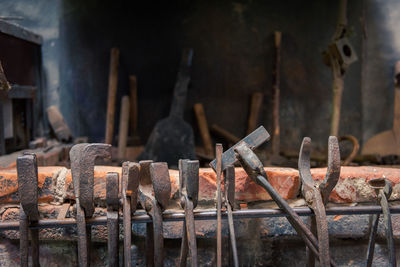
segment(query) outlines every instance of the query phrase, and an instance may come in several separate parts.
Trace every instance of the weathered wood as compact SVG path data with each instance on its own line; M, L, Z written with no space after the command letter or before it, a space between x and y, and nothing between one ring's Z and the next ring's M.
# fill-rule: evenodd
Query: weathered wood
M249 115L248 122L247 134L249 134L256 129L259 119L259 115L263 100L263 94L260 92L254 92L251 97L250 111Z
M70 129L65 121L63 116L57 107L53 105L47 108L47 113L50 124L59 141L69 141L72 139L72 135Z
M108 90L107 115L106 120L105 139L105 143L112 144L113 137L114 131L115 107L118 79L119 52L118 48L112 48L111 51L110 60L109 81Z
M42 43L42 38L41 36L30 31L20 26L10 23L7 22L3 20L0 20L0 32L26 41L39 45L43 44Z
M362 154L365 155L377 154L381 156L394 155L400 155L400 61L397 61L395 67L395 78L394 101L393 129L385 131L378 134L369 139L364 145L362 150Z
M211 127L211 131L217 135L224 138L227 141L233 144L234 144L240 141L240 138L237 137L223 128L216 124L212 124Z
M204 152L208 155L213 155L213 147L208 126L207 121L202 103L196 103L194 106L195 116L196 114L197 121L201 136L204 148Z
M130 132L131 136L136 136L137 134L138 117L137 90L137 80L135 75L131 75L129 76L130 94Z
M119 128L118 149L118 158L120 159L124 159L126 155L126 151L127 143L129 119L130 104L130 100L129 96L124 96L122 99L121 103L120 118Z

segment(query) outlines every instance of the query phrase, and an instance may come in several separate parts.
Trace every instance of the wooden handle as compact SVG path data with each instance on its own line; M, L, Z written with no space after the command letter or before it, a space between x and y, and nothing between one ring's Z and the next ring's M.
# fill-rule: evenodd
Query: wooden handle
M399 133L400 133L400 61L397 61L395 67L395 80L394 99L394 106L393 125L393 130Z
M116 97L117 91L118 76L119 54L119 49L115 48L111 48L110 64L109 75L108 94L107 113L106 118L105 143L112 144L113 134L114 128L115 106Z
M257 127L258 120L261 107L262 107L263 95L261 92L254 92L251 97L250 114L249 113L248 123L247 134L249 134L254 131Z
M121 103L120 117L119 128L118 149L118 158L121 159L125 158L126 154L127 139L128 133L129 117L130 107L130 100L129 96L123 96Z
M137 96L137 80L135 75L131 75L129 76L130 94L130 126L131 136L136 136L137 134L137 119L138 115Z
M240 140L241 139L237 137L221 127L216 124L212 124L214 125L211 125L211 131L223 138L227 141L233 144L235 144L239 142Z
M278 48L281 46L281 32L279 31L275 31L274 33L274 37L275 47Z
M197 103L194 105L194 109L198 124L198 125L203 143L205 152L208 155L213 155L213 147L207 122L203 106L201 103Z

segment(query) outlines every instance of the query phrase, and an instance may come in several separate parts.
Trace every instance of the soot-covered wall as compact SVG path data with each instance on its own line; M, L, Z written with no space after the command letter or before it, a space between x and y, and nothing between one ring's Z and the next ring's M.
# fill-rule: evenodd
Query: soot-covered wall
M217 123L240 137L245 135L250 93L260 89L265 95L263 108L259 121L271 130L271 104L273 56L273 31L282 30L281 110L282 149L298 150L301 138L305 135L312 136L315 145L322 149L326 147L331 109L331 74L329 68L323 65L320 54L328 44L336 26L338 6L336 1L183 1L171 1L163 3L149 4L128 1L60 0L5 0L0 2L0 16L19 16L24 19L15 22L43 35L43 60L45 77L44 108L52 104L59 105L75 136L89 135L90 141L102 141L104 135L110 47L119 47L121 51L118 100L124 94L128 94L128 75L133 74L138 77L139 111L139 131L144 142L156 121L168 114L177 69L182 48L192 46L195 52L191 85L188 95L185 117L196 128L196 123L192 110L193 103L200 102L204 104L209 123ZM400 58L400 35L397 30L397 22L400 18L400 3L395 0L353 0L348 3L349 24L352 29L351 41L360 59L350 67L345 79L340 134L353 134L363 142L376 133L391 128L393 112L393 67L396 60ZM118 113L116 119L116 134L118 122ZM117 100L117 114L120 104Z
M62 7L61 35L64 40L61 58L61 106L75 135L88 135L94 141L101 141L104 137L110 47L120 48L120 60L117 111L122 95L129 93L128 75L135 74L138 80L139 114L139 132L143 140L148 136L156 122L168 114L181 51L185 47L193 47L194 51L192 78L187 100L185 119L193 124L196 132L196 123L192 109L193 103L203 102L209 123L216 123L240 137L244 136L246 129L250 95L253 91L262 91L265 95L259 122L271 130L272 75L274 54L273 31L278 30L282 32L281 105L282 149L297 149L303 136L311 136L321 147L325 147L328 135L331 105L331 71L322 63L321 54L328 44L336 26L338 4L334 1L171 1L158 4L148 4L126 1L87 1L65 0ZM361 137L360 68L360 61L351 66L347 74L342 113L341 132ZM353 28L352 42L356 50L360 52L360 19L362 8L361 1L350 1L348 9L349 23Z

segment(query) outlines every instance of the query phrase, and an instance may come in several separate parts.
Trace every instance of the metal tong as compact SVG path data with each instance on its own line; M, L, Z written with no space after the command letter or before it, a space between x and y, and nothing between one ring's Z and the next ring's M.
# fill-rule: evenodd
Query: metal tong
M328 166L326 176L322 182L315 181L312 177L310 169L310 162L311 140L308 136L304 138L300 149L298 165L299 173L302 183L302 193L308 205L314 212L315 216L310 217L311 222L310 224L311 232L318 237L319 257L320 266L330 266L329 239L328 227L325 206L329 199L329 195L338 182L340 175L340 152L338 143L338 139L334 136L330 136L328 143ZM307 266L315 266L315 257L308 248L307 251Z
M154 163L148 159L147 161L139 161L140 167L139 198L141 204L151 218L153 223L147 223L146 228L146 265L159 267L163 266L164 252L164 247L162 213L166 208L168 204L171 192L171 186L167 162L160 162Z
M96 158L111 158L111 145L107 144L95 143L90 144L84 143L75 145L70 149L71 170L74 188L74 192L76 201L76 215L78 238L78 262L79 266L90 266L90 255L91 227L86 224L86 218L92 217L94 210L93 198L94 196L94 166Z
M392 185L390 181L386 179L382 178L376 178L368 181L369 185L375 190L377 197L377 202L381 205L382 209L385 227L385 232L387 241L387 245L389 252L389 262L390 266L396 266L396 256L393 235L391 216L388 201L391 195L392 191ZM373 257L374 253L375 241L380 215L381 214L373 214L372 219L373 225L370 233L368 249L367 263L367 267L372 266Z
M317 239L297 214L288 204L276 191L267 180L267 175L261 162L252 150L263 143L270 138L270 136L263 126L260 127L228 150L222 155L222 170L238 161L239 161L248 175L250 177L258 184L263 187L282 210L288 214L287 218L290 223L295 229L298 234L299 234L315 256L319 259L319 248ZM215 169L215 160L209 164ZM331 266L336 266L332 259L330 261Z
M182 239L180 255L180 261L179 266L186 266L188 253L190 250L191 266L194 267L198 266L197 249L194 216L193 210L197 206L199 182L199 160L180 160L179 162L179 186L180 204L185 213L185 219L183 222Z
M140 165L136 163L130 162L124 162L122 165L121 193L122 198L123 212L123 219L124 241L124 267L131 267L131 226L132 228L131 220L131 216L135 213L137 205L138 197L139 175Z
M235 200L235 170L233 165L229 165L224 171L224 204L227 211L228 219L229 230L230 242L230 251L232 252L233 266L238 267L239 265L236 243L235 232L232 211L234 206Z
M119 267L119 198L118 194L119 188L119 174L115 172L108 172L106 176L106 193L107 215L107 227L108 235L107 239L108 255L108 266L113 267Z
M32 256L32 266L40 266L39 259L39 229L29 229L30 224L39 220L38 201L38 177L37 160L35 154L25 154L18 157L17 160L18 186L18 191L20 199L20 223L19 227L20 237L20 260L21 266L28 267L29 247L29 231L31 236Z

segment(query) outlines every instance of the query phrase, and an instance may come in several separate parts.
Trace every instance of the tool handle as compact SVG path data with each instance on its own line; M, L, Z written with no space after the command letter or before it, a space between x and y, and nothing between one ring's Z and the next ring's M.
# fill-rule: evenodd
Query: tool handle
M259 118L260 108L261 110L263 99L263 94L260 92L254 92L251 97L251 101L250 112L248 120L248 123L247 134L249 134L255 130L256 129Z
M280 64L281 58L280 54L281 38L281 32L275 31L274 35L275 47L275 64L273 72L273 88L272 111L273 122L272 143L272 151L273 155L279 155L280 151L280 111L279 113L280 105Z
M202 103L197 103L194 105L194 109L198 124L198 125L200 131L206 155L211 155L209 156L213 157L213 147L208 126L207 121Z
M396 132L400 132L400 61L397 61L395 67L395 76L394 74L395 80L394 99L394 106L393 125L393 130Z
M110 65L109 76L108 93L107 114L106 116L105 143L112 144L114 129L115 105L117 90L118 76L119 54L119 49L115 48L111 48Z
M135 75L131 75L129 76L130 96L130 126L131 136L133 136L137 135L138 113L138 106L137 101L138 103L137 94L137 80Z
M237 137L228 131L216 124L212 124L211 127L211 131L217 135L224 138L227 141L233 144L240 142L240 138Z
M129 114L130 108L130 101L129 96L123 96L121 103L120 117L119 126L118 150L118 158L121 159L125 158L126 154L127 141L128 135Z
M281 33L280 31L276 31L275 30L274 35L275 48L280 48L281 44Z
M190 75L191 67L192 65L193 49L185 49L183 52L182 58L177 76L177 80L174 89L173 96L170 113L170 116L181 118L183 118L183 114L186 100L188 86L191 78Z

